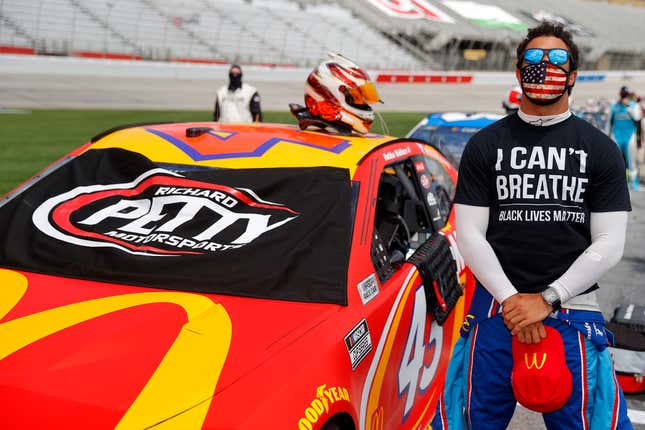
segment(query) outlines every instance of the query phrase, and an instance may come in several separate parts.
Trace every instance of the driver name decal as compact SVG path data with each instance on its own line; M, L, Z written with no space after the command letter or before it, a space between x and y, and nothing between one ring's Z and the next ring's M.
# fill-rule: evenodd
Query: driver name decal
M297 217L299 213L281 204L264 201L251 190L198 181L175 175L161 169L154 169L144 173L132 182L123 184L81 186L48 199L37 208L32 219L35 226L48 236L73 244L88 247L112 247L131 254L142 254L148 256L164 256L220 252L243 247L269 231L279 228Z
M411 151L410 147L406 147L402 148L397 148L392 151L383 153L383 157L384 161L391 161L398 158L405 156L411 153Z

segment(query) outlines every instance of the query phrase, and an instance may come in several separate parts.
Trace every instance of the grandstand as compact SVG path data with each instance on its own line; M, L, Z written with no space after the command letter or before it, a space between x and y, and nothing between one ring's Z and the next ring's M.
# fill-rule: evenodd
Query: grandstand
M197 62L226 64L232 62L292 67L310 67L319 62L327 51L339 51L370 69L510 70L513 65L515 47L527 29L544 19L562 21L571 29L582 49L582 69L645 69L645 49L640 42L644 35L645 9L640 1L609 2L594 0L412 0L404 1L380 0L0 0L0 52Z

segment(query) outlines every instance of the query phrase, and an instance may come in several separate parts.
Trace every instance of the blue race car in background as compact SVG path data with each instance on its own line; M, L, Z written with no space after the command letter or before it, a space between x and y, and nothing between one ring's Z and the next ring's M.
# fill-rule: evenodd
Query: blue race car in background
M437 113L432 113L422 120L410 131L406 137L418 139L429 143L438 149L454 163L458 168L462 153L470 137L479 130L491 124L504 116L504 115L492 113L472 112L468 113L462 112L439 112Z
M576 107L571 109L574 114L590 123L608 135L610 134L611 124L610 125L611 109L611 102L605 99L588 99L586 104L580 107Z

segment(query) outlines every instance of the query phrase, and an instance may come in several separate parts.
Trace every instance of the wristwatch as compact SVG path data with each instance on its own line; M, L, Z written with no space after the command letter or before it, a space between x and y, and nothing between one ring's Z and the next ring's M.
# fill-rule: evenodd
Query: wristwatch
M553 312L557 312L561 307L561 299L559 294L553 287L549 286L541 294L544 299L552 308Z

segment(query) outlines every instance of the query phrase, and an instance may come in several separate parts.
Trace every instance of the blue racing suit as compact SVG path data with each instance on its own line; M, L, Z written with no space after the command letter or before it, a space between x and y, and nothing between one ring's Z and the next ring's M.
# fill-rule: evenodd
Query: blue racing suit
M461 336L454 348L446 380L452 382L444 387L432 425L432 429L481 430L499 430L507 427L514 413L516 402L513 394L510 375L513 367L512 348L512 336L504 324L499 305L485 288L477 284L470 310L462 327ZM611 335L604 327L604 318L600 312L562 309L543 322L559 331L564 341L567 365L573 375L573 390L570 398L563 408L543 415L548 430L605 430L612 429L624 430L633 428L627 416L626 403L616 378L610 354L607 348ZM497 366L489 366L494 361Z
M636 102L630 101L628 105L623 104L620 100L612 105L611 112L611 136L619 147L624 158L627 169L629 169L630 181L635 182L637 178L636 149L636 141L638 122L641 118L640 106Z

